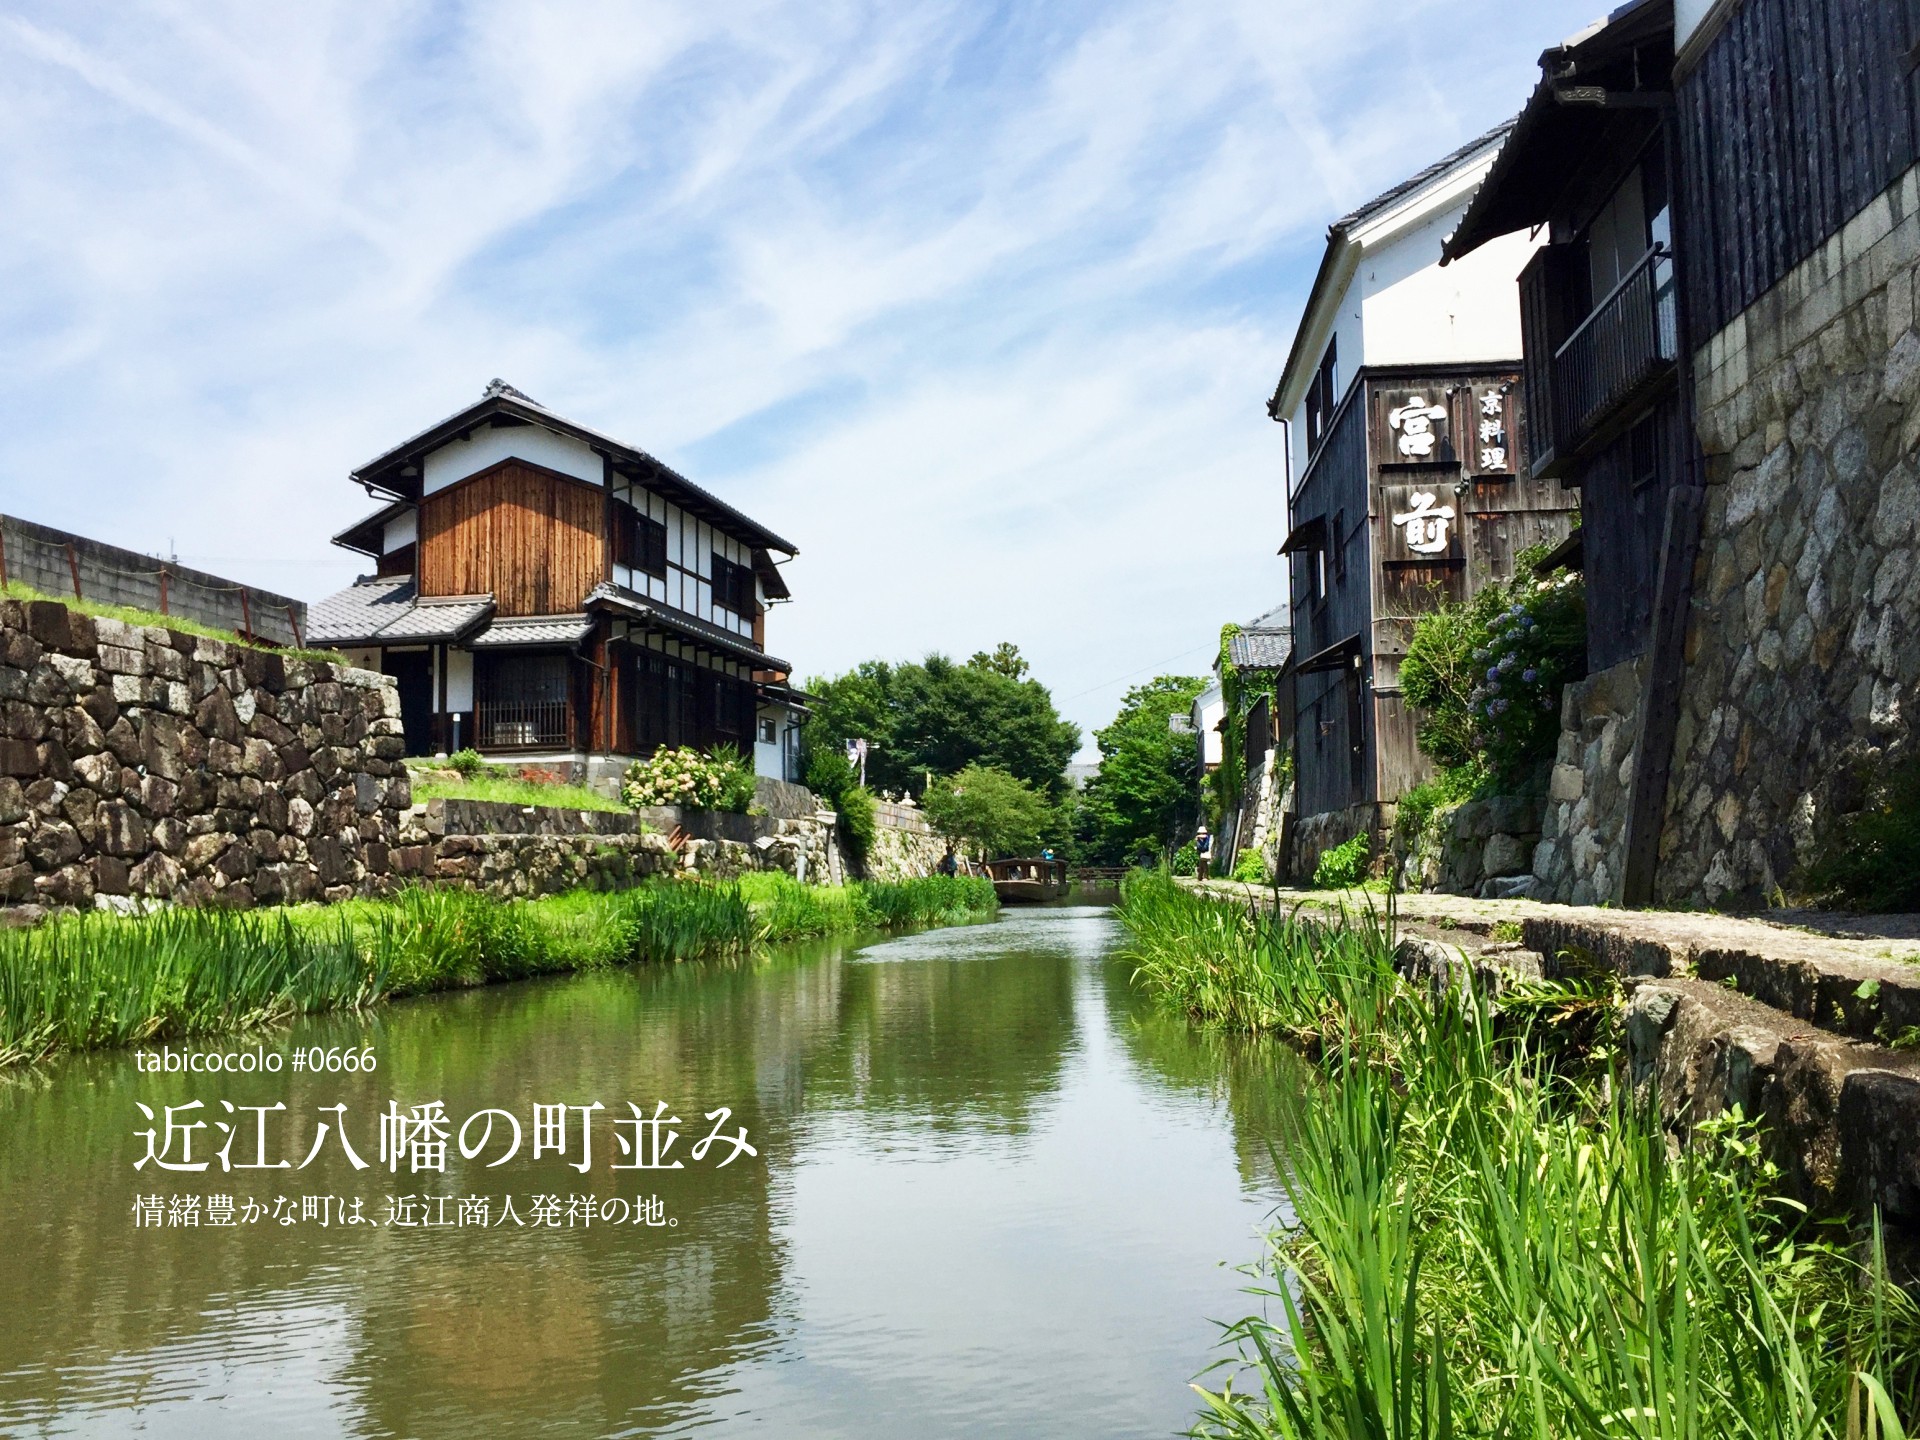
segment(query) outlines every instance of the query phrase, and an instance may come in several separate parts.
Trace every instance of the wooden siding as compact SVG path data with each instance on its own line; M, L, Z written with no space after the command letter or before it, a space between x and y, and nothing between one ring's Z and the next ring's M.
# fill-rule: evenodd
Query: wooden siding
M1682 151L1680 205L1688 308L1688 344L1701 344L1746 309L1920 159L1920 79L1907 68L1906 56L1920 38L1920 0L1745 0L1676 89Z
M590 590L602 579L605 563L604 490L520 460L508 460L424 498L420 514L420 594L430 596L492 593L500 616L559 614L577 611Z
M1688 450L1696 446L1676 390L1671 390L1642 417L1643 430L1630 429L1584 464L1579 471L1583 506L1582 548L1588 611L1588 667L1593 673L1642 654L1647 646L1668 492L1684 478ZM1643 449L1636 464L1636 443Z

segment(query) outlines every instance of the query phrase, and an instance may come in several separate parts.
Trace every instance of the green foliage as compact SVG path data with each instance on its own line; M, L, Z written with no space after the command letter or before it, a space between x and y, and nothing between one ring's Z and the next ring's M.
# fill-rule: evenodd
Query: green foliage
M1285 1144L1289 1226L1271 1237L1271 1286L1260 1291L1263 1312L1228 1329L1254 1384L1208 1393L1200 1434L1297 1440L1383 1440L1740 1437L1904 1437L1920 1391L1920 1308L1888 1278L1877 1239L1858 1261L1841 1233L1815 1224L1786 1199L1749 1123L1736 1116L1698 1128L1686 1155L1674 1156L1658 1115L1605 1065L1586 1075L1542 1060L1542 1027L1594 1008L1585 992L1532 983L1495 1000L1459 984L1443 997L1394 973L1392 931L1373 914L1325 922L1257 912L1186 893L1161 876L1136 875L1125 884L1120 912L1139 982L1170 1007L1212 1026L1283 1035L1319 1061L1326 1079Z
M1198 855L1196 842L1189 840L1176 851L1171 861L1171 871L1173 875L1183 878L1197 876L1198 862Z
M1095 733L1101 756L1100 768L1082 790L1074 822L1079 855L1094 863L1116 865L1155 861L1192 822L1198 783L1198 763L1193 735L1170 730L1169 718L1186 715L1207 682L1200 678L1163 676L1128 691L1113 722Z
M435 799L464 799L528 806L549 806L566 809L626 813L627 806L581 786L513 776L493 767L487 767L471 778L449 780L416 773L412 781L412 798L416 804Z
M979 877L937 876L894 882L864 882L838 887L809 886L781 873L757 873L743 876L738 885L759 919L762 939L777 941L878 929L896 929L963 923L995 913L998 901L991 882Z
M689 747L670 749L662 745L649 759L636 760L628 767L621 789L624 802L631 808L677 805L694 810L746 813L753 799L755 779L750 755L744 757L732 746L722 744L706 755Z
M811 749L807 755L805 774L808 788L834 809L839 817L837 828L843 849L856 869L864 867L877 835L877 816L872 793L859 785L856 768L838 745Z
M1426 830L1438 810L1471 799L1486 779L1484 771L1476 765L1468 764L1441 770L1436 776L1412 788L1403 795L1397 805L1393 840L1400 849L1409 849Z
M674 961L743 953L755 943L863 929L957 923L994 911L992 884L976 877L946 877L845 887L810 887L784 876L753 875L736 884L660 879L631 889L505 901L457 888L410 888L387 900L245 912L170 908L140 917L93 913L55 918L35 928L0 930L0 1066L86 1049L169 1041L260 1026L301 1014L357 1008L404 995L629 963Z
M1464 605L1444 605L1418 618L1400 674L1404 694L1418 712L1417 737L1423 752L1444 768L1487 769L1501 781L1514 782L1552 754L1557 741L1561 688L1585 674L1585 597L1581 577L1562 571L1536 578L1531 563L1545 553L1537 546L1518 556L1514 580L1487 587Z
M152 626L220 641L244 648L269 651L287 658L344 667L348 665L346 657L336 651L310 648L276 647L266 643L255 643L234 632L178 615L165 615L132 607L45 593L18 581L9 581L0 585L0 598L28 601L51 601L83 615L119 620L135 626Z
M1024 680L1031 671L1030 663L1021 655L1017 646L1009 642L1000 642L991 654L983 651L974 653L967 662L970 667L991 671L1016 681Z
M1317 860L1313 880L1314 887L1320 889L1342 889L1358 886L1366 879L1371 859L1371 836L1363 831L1339 845L1323 852Z
M487 768L484 758L478 751L470 747L465 747L455 752L447 758L446 767L455 771L464 778L471 779L478 775Z
M877 836L877 815L874 797L866 788L854 784L832 800L839 817L838 829L855 868L864 868Z
M1843 819L1826 838L1807 878L1811 891L1824 900L1868 911L1896 912L1920 910L1920 755L1912 755L1869 781L1865 808Z
M1030 853L1037 847L1050 810L1045 798L1022 780L994 766L969 765L957 774L936 781L926 792L923 801L927 818L944 837L984 858Z
M1065 768L1080 744L1079 730L1057 714L1049 690L1025 674L1026 663L1010 645L990 656L982 654L964 665L934 653L920 663L865 662L843 676L807 682L816 704L805 733L810 757L860 738L868 740L867 784L879 790L922 793L930 775L953 775L973 763L1005 770L1057 803L1065 795Z
M1271 880L1264 857L1256 850L1247 847L1238 854L1231 878L1236 882L1259 885L1269 884Z

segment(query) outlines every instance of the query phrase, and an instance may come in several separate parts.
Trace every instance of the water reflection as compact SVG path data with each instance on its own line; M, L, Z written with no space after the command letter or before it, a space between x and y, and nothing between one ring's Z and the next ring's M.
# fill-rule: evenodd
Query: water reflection
M263 1045L373 1045L381 1064L374 1076L177 1077L138 1074L123 1053L0 1082L0 1292L0 1430L28 1434L147 1433L449 1436L532 1429L554 1434L676 1434L736 1419L786 1435L1170 1433L1192 1413L1184 1382L1212 1358L1210 1321L1244 1311L1233 1266L1251 1260L1273 1197L1266 1138L1298 1078L1266 1053L1197 1036L1130 995L1104 910L1059 907L870 945L820 944L749 963L671 967L496 988L306 1024ZM451 1152L444 1176L353 1170L332 1150L310 1170L156 1177L137 1173L136 1099L156 1108L193 1099L289 1105L284 1155L305 1155L319 1107L346 1102L361 1155L373 1158L372 1117L387 1104L442 1100L455 1117L492 1105L529 1117L533 1104L668 1100L685 1117L727 1104L761 1153L722 1169L611 1173L607 1130L587 1175L549 1156L488 1170ZM674 1227L356 1229L312 1224L133 1229L136 1193L250 1197L359 1196L372 1215L393 1195L516 1197L660 1195Z

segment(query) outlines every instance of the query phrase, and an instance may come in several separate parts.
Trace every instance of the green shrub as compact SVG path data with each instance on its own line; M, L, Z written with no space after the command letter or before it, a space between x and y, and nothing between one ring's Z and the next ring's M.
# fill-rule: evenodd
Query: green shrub
M1536 579L1529 562L1541 553L1538 546L1521 554L1515 579L1487 587L1465 604L1443 606L1418 618L1400 674L1404 694L1417 713L1417 738L1423 752L1444 768L1482 768L1509 784L1552 755L1558 740L1561 688L1585 675L1586 601L1581 577L1562 570Z
M1410 850L1425 831L1438 810L1471 799L1486 778L1484 769L1470 764L1444 769L1434 777L1407 791L1398 801L1393 836L1395 845L1402 850Z
M1197 848L1195 842L1189 841L1176 851L1172 861L1172 873L1177 876L1190 877L1197 874L1198 862Z
M622 783L622 798L633 809L655 806L680 806L688 809L745 813L753 799L755 780L750 757L744 757L731 746L718 746L708 755L688 747L672 749L662 746L650 758L632 762Z
M874 797L866 788L856 785L842 792L833 802L839 817L838 830L849 857L857 868L864 868L877 836L877 817Z
M1270 877L1264 858L1260 852L1252 848L1246 848L1239 853L1231 877L1234 881L1248 884L1263 885L1269 883Z
M1361 884L1366 878L1371 859L1371 836L1363 831L1340 845L1321 853L1316 865L1313 880L1315 888L1324 889L1350 888Z
M1841 821L1825 839L1818 857L1808 871L1808 885L1818 898L1868 911L1897 912L1920 910L1920 753L1892 766L1869 784L1867 807Z
M482 755L470 746L454 752L447 760L447 767L455 771L464 778L471 779L480 774L486 767L486 763Z

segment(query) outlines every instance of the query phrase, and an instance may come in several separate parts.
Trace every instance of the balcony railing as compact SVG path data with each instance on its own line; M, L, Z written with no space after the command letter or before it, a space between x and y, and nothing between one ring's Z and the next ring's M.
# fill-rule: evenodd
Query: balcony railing
M1570 455L1592 440L1612 416L1670 370L1678 354L1678 323L1672 254L1662 245L1653 246L1555 352L1553 361L1554 443L1561 455Z
M482 701L476 707L477 746L483 750L502 749L563 748L569 746L568 706L565 701Z

